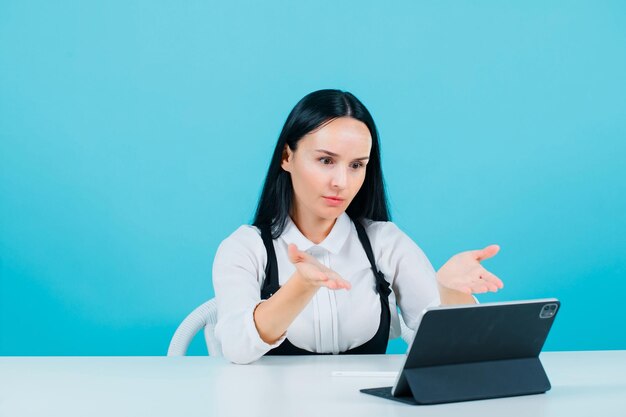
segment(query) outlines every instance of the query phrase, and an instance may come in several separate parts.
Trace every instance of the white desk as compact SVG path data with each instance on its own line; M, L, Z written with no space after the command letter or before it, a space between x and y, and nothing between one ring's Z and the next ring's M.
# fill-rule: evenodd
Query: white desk
M552 391L539 395L430 406L411 406L360 393L359 388L391 385L394 380L388 377L367 377L333 376L332 371L397 371L402 363L402 355L281 357L266 357L251 365L233 365L221 358L197 357L0 357L0 417L46 416L150 416L186 417L199 416L314 416L318 417L419 416L500 417L583 416L626 417L626 351L543 353L541 358L552 384Z

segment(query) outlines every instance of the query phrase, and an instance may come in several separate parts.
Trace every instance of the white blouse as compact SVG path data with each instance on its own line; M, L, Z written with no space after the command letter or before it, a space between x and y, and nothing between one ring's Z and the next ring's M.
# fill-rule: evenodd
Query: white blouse
M332 290L322 287L289 327L284 336L274 344L267 344L260 338L253 319L253 311L260 300L260 290L265 278L267 254L257 227L245 225L240 227L220 244L213 264L213 282L218 310L218 318L214 334L221 343L224 356L234 363L251 363L288 338L293 345L314 352L335 354L359 346L372 338L379 327L381 305L375 287L375 277L351 219L344 212L337 220L331 231L324 241L316 245L305 237L289 218L281 236L273 241L277 259L280 285L284 284L296 270L287 255L288 244L293 243L350 282L353 287L349 290ZM400 337L400 325L396 306L400 308L403 317L408 327L415 330L425 308L440 304L435 271L422 250L392 222L369 222L364 225L371 243L377 267L391 284L392 292L389 296L391 315L390 339Z

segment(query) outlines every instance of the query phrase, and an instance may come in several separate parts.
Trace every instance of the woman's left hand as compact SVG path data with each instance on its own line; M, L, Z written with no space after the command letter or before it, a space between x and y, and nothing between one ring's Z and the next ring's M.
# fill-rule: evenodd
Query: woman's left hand
M503 288L503 282L495 275L484 268L480 263L481 261L492 257L496 255L500 248L498 245L491 245L482 249L463 252L457 254L452 257L441 267L437 273L437 279L440 286L446 289L451 290L458 291L466 294L491 292L495 292Z

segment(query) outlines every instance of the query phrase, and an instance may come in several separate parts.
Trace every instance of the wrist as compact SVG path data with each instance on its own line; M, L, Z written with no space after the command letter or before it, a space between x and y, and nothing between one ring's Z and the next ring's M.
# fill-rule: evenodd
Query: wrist
M296 270L290 279L287 284L291 283L299 292L306 293L312 293L316 292L320 287L314 283L310 280L307 279L300 274L298 270Z
M438 288L440 296L441 305L451 305L472 304L476 304L476 299L470 294L460 291L449 288L442 285L438 282Z

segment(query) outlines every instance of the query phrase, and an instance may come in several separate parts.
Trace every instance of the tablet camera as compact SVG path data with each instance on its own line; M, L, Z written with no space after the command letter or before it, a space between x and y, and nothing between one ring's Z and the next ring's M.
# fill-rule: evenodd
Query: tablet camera
M540 318L546 319L549 318L553 317L556 313L557 309L557 304L553 303L551 303L543 306L540 313Z

